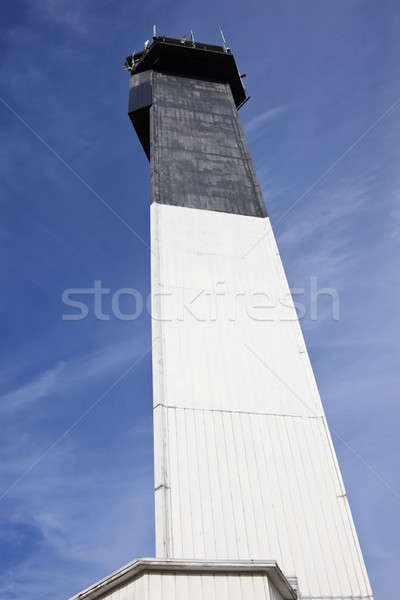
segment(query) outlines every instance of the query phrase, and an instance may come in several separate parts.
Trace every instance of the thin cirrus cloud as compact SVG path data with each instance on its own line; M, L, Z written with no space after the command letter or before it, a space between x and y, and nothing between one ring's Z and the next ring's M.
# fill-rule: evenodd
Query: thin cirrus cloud
M288 108L284 105L270 108L259 114L248 121L244 123L244 129L246 134L249 135L253 134L256 131L263 127L269 122L275 119L283 114Z
M43 454L43 459L30 471L31 466L57 434L51 434L46 418L46 402L54 397L67 407L72 403L72 415L82 414L81 401L98 397L97 385L103 390L142 355L147 341L139 335L112 343L102 348L63 360L29 378L25 383L1 396L2 417L6 427L3 442L7 442L7 461L0 466L1 492L11 490L1 499L0 532L8 533L0 541L0 554L7 551L9 559L3 567L4 577L0 577L0 599L31 597L46 599L54 598L54 590L48 586L48 581L57 581L57 597L65 598L103 576L108 571L147 549L148 554L153 553L152 463L148 454L151 450L151 426L148 415L136 410L136 420L127 420L127 427L120 427L121 414L113 424L110 407L106 408L107 428L99 427L99 410L85 424L85 432L67 436L61 443ZM132 381L129 386L122 385L109 401L118 398L120 410L126 411L132 404ZM32 429L19 438L15 436L15 423L26 418L27 412L33 416L29 422ZM134 539L125 533L127 518L135 532ZM113 472L104 477L104 467L112 459ZM58 427L70 426L72 420L69 415ZM143 396L143 389L138 381L137 395ZM138 448L135 457L131 456L131 447ZM29 368L28 362L20 370Z
M77 385L82 385L91 379L107 375L117 368L133 360L139 355L144 343L142 338L137 339L111 344L103 349L83 354L78 357L74 357L68 360L59 361L54 365L37 374L22 385L0 396L0 410L13 412L31 405L43 398L54 394L58 395L73 388Z
M14 411L23 408L32 403L52 393L57 386L65 366L65 362L60 362L53 367L37 375L25 384L0 397L0 405L3 410L7 410Z

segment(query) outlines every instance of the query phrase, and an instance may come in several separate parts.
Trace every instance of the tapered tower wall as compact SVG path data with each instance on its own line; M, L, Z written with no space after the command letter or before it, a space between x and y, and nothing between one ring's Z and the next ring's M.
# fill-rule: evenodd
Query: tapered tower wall
M166 558L236 560L277 560L285 575L297 577L301 598L372 599L372 594L330 434L271 225L265 209L237 111L238 103L232 81L177 74L170 65L162 70L159 65L148 69L131 76L130 116L151 162L151 227L156 538L157 556Z

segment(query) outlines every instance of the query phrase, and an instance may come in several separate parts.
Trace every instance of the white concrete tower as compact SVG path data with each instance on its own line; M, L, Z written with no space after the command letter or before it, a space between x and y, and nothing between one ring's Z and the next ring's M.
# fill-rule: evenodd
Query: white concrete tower
M151 216L155 485L157 559L136 561L83 593L79 598L164 598L274 600L297 597L307 600L372 600L372 594L329 430L271 226L265 209L237 111L246 96L231 52L225 48L157 36L144 51L127 59L131 74L129 114L151 164Z

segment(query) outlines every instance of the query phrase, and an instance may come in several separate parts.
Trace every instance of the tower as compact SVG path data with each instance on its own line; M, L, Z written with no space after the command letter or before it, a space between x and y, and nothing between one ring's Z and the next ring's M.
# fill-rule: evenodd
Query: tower
M157 599L199 598L275 600L298 597L307 600L372 600L372 594L327 423L277 247L237 112L247 97L232 54L228 48L164 37L154 37L144 50L127 58L130 71L129 115L150 163L151 191L151 257L156 547L156 558L137 560L82 593L76 598Z

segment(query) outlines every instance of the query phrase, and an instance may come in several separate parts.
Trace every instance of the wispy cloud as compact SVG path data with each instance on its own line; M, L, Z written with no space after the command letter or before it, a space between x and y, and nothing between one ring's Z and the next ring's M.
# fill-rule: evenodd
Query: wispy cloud
M151 402L148 402L148 411L139 413L131 401L132 379L128 390L119 388L114 397L124 409L123 415L108 412L107 425L93 427L93 422L85 422L85 435L70 435L44 458L37 468L19 481L2 503L3 522L9 532L20 532L20 539L28 539L26 550L13 553L13 538L0 542L0 555L4 550L10 557L0 582L0 600L23 598L27 595L45 600L66 598L138 555L153 553L153 532ZM0 480L4 488L20 475L49 441L48 423L42 425L44 409L31 411L33 418L39 419L34 432L26 431L21 424L22 409L53 396L67 401L73 415L82 411L82 406L98 387L105 386L104 379L116 379L112 372L117 372L143 352L146 340L139 336L119 341L100 349L68 357L38 372L21 385L3 395L1 400L8 408L3 414L5 427L2 443L6 445L5 459L0 465ZM48 580L56 582L57 592L48 587ZM65 427L70 418L69 414L58 426ZM29 365L24 364L19 375L20 379ZM20 423L16 432L14 421Z
M63 600L123 564L144 553L153 554L153 533L152 470L149 456L143 468L143 446L148 452L150 445L144 440L151 437L149 430L143 435L139 429L128 435L123 435L118 444L120 454L126 459L117 461L105 480L101 464L112 447L109 441L102 455L88 452L83 457L79 439L69 439L57 453L51 455L34 475L24 480L13 493L13 498L7 515L11 530L33 530L41 542L14 559L6 577L0 577L0 600L32 597ZM76 469L76 460L81 454L87 469ZM131 448L139 446L142 452L128 460ZM48 581L57 582L56 591L48 586ZM8 540L8 551L13 548Z
M0 404L3 409L7 408L11 410L16 410L25 407L26 404L34 402L39 399L50 394L55 388L66 363L60 362L52 368L38 375L27 383L0 397Z
M244 123L244 129L247 135L251 134L255 131L263 127L269 122L275 119L281 115L287 109L286 105L270 108L259 114L248 121Z
M138 354L143 346L143 338L112 344L103 349L91 352L59 362L38 373L23 384L0 396L0 407L3 411L14 412L45 397L62 393L95 378L105 376L115 369L133 360ZM21 372L20 377L24 377Z
M317 194L315 199L310 203L305 202L299 209L302 218L296 217L289 226L285 228L286 222L282 223L283 227L279 225L279 216L277 230L284 229L279 238L281 243L293 245L297 245L309 240L317 233L329 234L332 225L341 221L344 227L350 228L350 217L360 211L369 198L372 179L363 178L359 180L342 181L333 188L326 188ZM344 245L348 242L348 236L343 236L343 228L339 228L336 232L339 244Z

